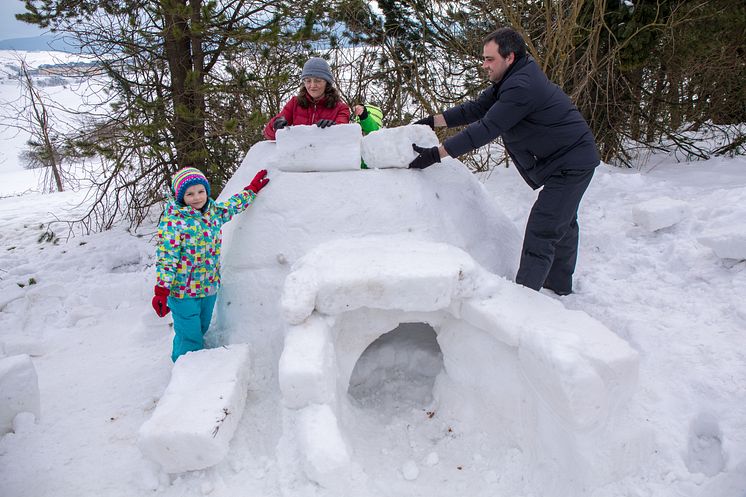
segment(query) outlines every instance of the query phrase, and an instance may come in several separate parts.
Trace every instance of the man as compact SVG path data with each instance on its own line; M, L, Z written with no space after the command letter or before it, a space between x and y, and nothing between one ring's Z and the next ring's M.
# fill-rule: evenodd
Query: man
M486 37L483 46L483 65L493 85L473 100L451 108L440 114L419 120L415 124L452 127L469 125L456 135L445 140L439 147L425 148L412 144L418 155L408 166L421 169L440 161L445 156L456 157L485 145L500 136L521 177L534 189L542 188L528 218L516 282L533 289L547 288L560 295L572 294L572 277L576 262L578 243L577 211L582 197L600 160L594 138L588 125L568 96L556 85L550 82L532 57L526 54L526 45L521 35L511 28L501 28Z

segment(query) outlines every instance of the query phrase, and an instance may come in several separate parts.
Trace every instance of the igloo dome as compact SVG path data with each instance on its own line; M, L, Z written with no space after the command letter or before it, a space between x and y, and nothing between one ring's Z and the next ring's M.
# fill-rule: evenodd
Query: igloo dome
M402 350L398 365L435 374L427 388L441 415L490 421L480 424L479 432L489 434L498 454L519 446L527 465L526 478L565 474L565 481L549 483L561 496L610 481L637 462L646 438L617 428L628 420L621 412L636 386L638 357L628 344L586 314L565 309L559 301L511 282L519 261L521 235L480 183L458 160L448 158L424 171L397 167L364 170L356 167L358 153L334 152L334 146L345 148L353 129L341 124L312 139L300 137L291 154L281 154L281 142L256 143L221 194L222 199L246 186L258 169L267 168L270 182L250 208L224 227L221 292L216 305L216 342L224 344L250 344L253 387L263 392L261 401L276 402L278 453L290 467L298 467L306 479L339 494L354 494L353 481L365 488L366 470L357 459L363 451L348 434L361 432L348 393L376 389L379 385L363 384L376 368L376 360L360 360L385 335L409 332L433 335L433 343L419 350L407 349L407 339L397 342ZM408 132L394 129L375 136L375 143L393 143ZM353 161L347 170L330 170L327 166L346 153ZM304 152L297 148L305 143L311 147Z

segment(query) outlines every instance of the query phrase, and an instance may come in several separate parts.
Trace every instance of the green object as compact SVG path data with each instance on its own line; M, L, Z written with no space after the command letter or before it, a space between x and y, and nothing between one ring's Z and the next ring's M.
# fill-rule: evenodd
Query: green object
M364 135L365 135L378 130L382 127L382 119L383 115L381 110L379 107L369 104L364 105L365 111L363 114L365 117L361 119L360 116L355 116L355 120L361 127Z
M363 113L363 117L361 120L360 116L355 116L354 121L358 123L361 127L364 135L365 135L378 130L382 127L382 118L383 116L382 111L379 107L369 104L364 105L365 110ZM364 161L361 158L361 169L368 169L368 168Z

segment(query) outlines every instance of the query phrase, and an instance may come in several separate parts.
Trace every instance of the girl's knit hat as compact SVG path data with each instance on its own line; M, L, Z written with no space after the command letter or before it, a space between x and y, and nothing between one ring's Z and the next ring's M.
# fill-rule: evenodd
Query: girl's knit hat
M200 184L204 186L208 197L210 196L210 188L209 183L205 175L199 170L193 167L187 167L176 172L172 181L172 189L177 203L183 205L184 194L189 187Z

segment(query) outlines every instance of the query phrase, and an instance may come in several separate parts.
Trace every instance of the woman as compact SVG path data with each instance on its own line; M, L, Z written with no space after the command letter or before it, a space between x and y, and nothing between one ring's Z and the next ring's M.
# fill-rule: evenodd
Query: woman
M339 93L334 86L334 80L328 63L322 58L315 57L308 60L304 65L301 77L302 85L298 94L292 97L279 114L271 119L264 129L264 135L267 139L274 140L276 131L289 125L308 125L315 124L322 128L337 124L345 124L350 122L350 110L347 104L342 101Z

